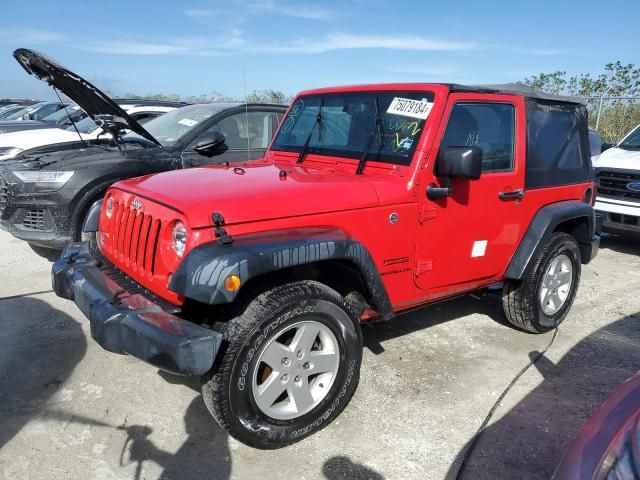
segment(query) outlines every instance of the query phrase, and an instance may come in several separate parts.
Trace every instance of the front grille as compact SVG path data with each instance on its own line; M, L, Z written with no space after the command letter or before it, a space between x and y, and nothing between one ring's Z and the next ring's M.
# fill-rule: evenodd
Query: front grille
M113 221L109 223L111 242L110 254L120 262L135 271L152 276L155 272L155 259L158 246L161 223L160 219L154 219L152 215L142 213L136 209L125 205L125 203L116 201L113 206L112 215Z
M8 189L8 185L4 178L0 177L0 214L2 214L5 208L7 203Z
M640 200L640 191L633 191L628 189L627 186L630 183L640 182L640 174L630 173L624 173L609 171L603 171L598 174L597 178L598 194L630 200Z
M28 211L23 220L22 225L24 228L32 230L45 230L45 210L41 209L34 209Z

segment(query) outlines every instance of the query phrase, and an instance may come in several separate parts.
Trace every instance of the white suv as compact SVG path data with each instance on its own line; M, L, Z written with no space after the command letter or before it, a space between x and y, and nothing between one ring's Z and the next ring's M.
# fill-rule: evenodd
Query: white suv
M0 136L0 161L12 158L31 149L48 145L80 141L79 135L83 141L101 138L107 139L112 137L100 128L91 118L87 117L76 124L65 129L53 128L30 130L8 133ZM169 111L174 110L175 106L155 105L146 103L142 105L131 105L121 104L122 108L133 118L142 124Z
M593 157L593 165L596 173L597 185L597 196L595 205L596 213L601 231L618 233L622 234L631 233L640 234L640 124L616 145L607 149L601 154Z

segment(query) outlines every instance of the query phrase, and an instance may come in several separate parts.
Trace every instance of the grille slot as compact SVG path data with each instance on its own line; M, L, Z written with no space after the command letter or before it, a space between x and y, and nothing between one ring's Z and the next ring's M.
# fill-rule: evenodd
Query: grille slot
M627 200L636 200L640 201L640 191L632 191L627 188L627 184L634 182L640 182L640 174L626 173L608 171L604 171L599 173L597 177L598 187L598 194L613 197L621 198Z
M0 214L2 214L5 208L7 203L8 191L8 185L4 178L0 177Z
M22 225L24 228L32 230L38 230L40 231L45 230L45 211L42 209L33 209L28 211L23 220Z
M155 272L155 258L159 241L161 221L148 214L143 213L131 207L126 206L123 202L114 202L112 219L110 223L111 253L118 261L129 266L132 270L152 276Z

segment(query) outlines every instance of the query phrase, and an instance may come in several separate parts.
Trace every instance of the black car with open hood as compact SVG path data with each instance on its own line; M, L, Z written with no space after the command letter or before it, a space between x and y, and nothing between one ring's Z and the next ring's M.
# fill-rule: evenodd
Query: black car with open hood
M84 110L95 122L112 135L111 141L91 140L57 144L26 151L12 159L0 161L0 226L18 238L29 242L39 252L51 254L50 250L60 250L68 243L83 238L82 227L94 203L100 200L108 187L119 180L175 169L243 161L262 157L286 110L286 106L265 104L221 103L188 105L171 111L146 123L144 127L131 117L112 99L86 80L43 55L28 49L18 49L13 54L25 70L62 92Z
M44 81L70 98L106 130L113 135L118 133L125 129L129 129L152 142L161 145L138 122L131 117L116 103L112 99L86 80L67 69L41 53L28 49L16 49L13 55L21 66L30 74Z

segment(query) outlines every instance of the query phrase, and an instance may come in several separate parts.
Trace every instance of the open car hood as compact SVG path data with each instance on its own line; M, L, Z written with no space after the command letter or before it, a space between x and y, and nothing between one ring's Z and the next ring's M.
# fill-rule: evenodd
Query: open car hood
M156 144L162 145L134 119L130 116L108 96L84 79L58 64L44 55L29 49L16 49L13 55L21 66L30 74L47 83L53 87L61 91L78 105L94 120L100 120L98 116L105 115L112 116L115 121L125 123L130 130Z

